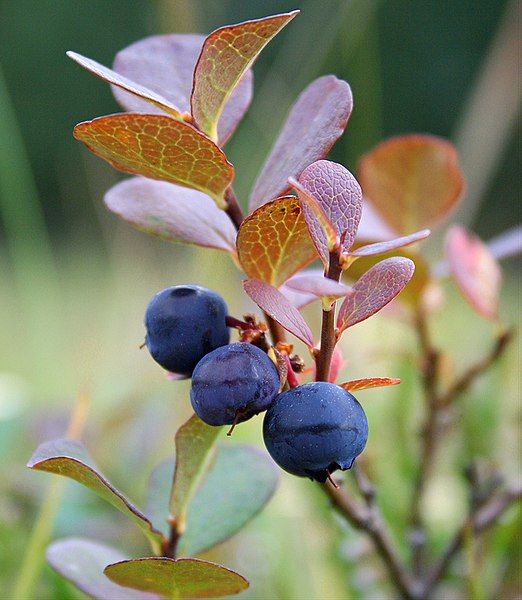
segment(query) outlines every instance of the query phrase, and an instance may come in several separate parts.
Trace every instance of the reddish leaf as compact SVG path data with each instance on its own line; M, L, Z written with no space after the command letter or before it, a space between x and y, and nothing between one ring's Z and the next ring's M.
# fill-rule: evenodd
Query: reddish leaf
M264 311L288 331L304 342L308 347L313 347L313 336L309 327L304 319L299 312L282 293L275 288L268 284L256 279L251 279L243 282L245 290L249 297Z
M251 210L275 197L283 194L289 190L288 177L296 177L311 163L324 157L343 132L345 128L353 106L352 94L348 84L329 74L316 80L303 91L291 109L284 125L269 155L256 180L251 194L250 205Z
M118 87L149 103L176 118L182 120L181 111L173 104L161 95L138 84L93 60L71 51L65 54L70 58L100 79Z
M350 392L355 391L372 388L389 386L396 385L400 384L401 380L397 378L374 377L372 378L367 378L352 380L339 384L341 387Z
M464 184L455 149L449 142L433 136L425 135L406 135L390 139L380 144L362 158L359 168L359 178L364 194L394 231L404 235L413 230L437 224L451 212L461 196Z
M103 572L113 582L122 586L146 592L151 592L159 595L164 598L174 598L178 599L216 597L239 593L250 586L248 581L237 573L218 564L198 559L188 558L173 559L155 556L151 557L128 560L108 565Z
M134 177L121 182L112 187L106 194L104 200L109 209L137 229L172 242L183 242L227 251L235 255L235 243L236 231L230 219L208 196L198 191L185 188L165 182L161 182L139 177Z
M226 206L223 198L225 189L231 184L234 174L234 169L220 149L208 138L189 125L166 116L130 114L119 114L99 118L78 124L74 130L75 137L85 143L92 152L105 159L114 167L125 172L142 175L199 190L211 196L222 209Z
M332 161L320 160L308 166L299 177L299 183L321 206L332 225L337 235L342 241L342 251L348 251L354 242L361 216L362 208L362 194L361 189L356 179L345 167ZM321 256L327 256L328 250L332 250L331 241L327 236L318 238L321 249L317 248ZM304 214L309 224L313 217L310 210L304 209Z
M311 241L298 199L292 196L277 199L260 207L244 220L240 227L237 237L237 250L240 263L246 273L250 278L259 279L277 287L291 276L316 258L315 248Z
M385 241L362 246L349 253L352 256L360 257L363 256L372 256L381 254L404 247L405 247L424 239L430 235L431 231L428 229L423 229L410 235Z
M340 298L345 296L351 292L351 288L343 284L327 278L323 275L305 274L300 274L293 277L286 282L287 287L302 293L306 293L311 294L316 297L321 297Z
M498 299L501 282L501 269L488 248L477 236L469 233L463 228L459 226L453 226L448 232L446 240L446 255L449 265L451 274L458 288L464 297L479 314L489 319L496 319L498 315Z
M355 282L352 293L346 297L340 308L337 320L337 326L339 334L346 329L368 318L380 310L398 295L412 277L415 267L413 261L402 257L394 257L383 260L374 266Z
M299 11L249 21L220 28L213 32L206 38L194 72L194 80L191 101L192 115L200 129L213 139L217 139L217 123L227 99L235 88L242 75L248 70L267 43L291 20L297 15Z
M190 112L190 96L193 83L194 69L206 36L199 35L173 34L147 37L121 50L116 56L113 67L115 71L164 97L182 112ZM223 110L218 126L219 145L223 145L233 132L249 106L252 94L252 73L249 69L245 74L231 95ZM138 98L118 88L112 88L116 99L129 112L160 112Z

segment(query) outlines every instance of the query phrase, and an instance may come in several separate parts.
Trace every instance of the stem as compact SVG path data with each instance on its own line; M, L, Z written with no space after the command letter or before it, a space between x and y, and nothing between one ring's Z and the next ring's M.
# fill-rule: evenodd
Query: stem
M163 556L174 559L176 558L177 545L181 535L177 528L176 521L173 519L169 519L170 528L170 532L169 539L165 541L162 549L163 551Z
M497 523L506 510L514 503L520 500L522 496L522 487L517 487L497 495L491 499L486 504L482 505L467 518L457 531L426 578L423 591L423 596L427 597L444 576L453 558L462 548L466 540L466 535L470 530L476 535L481 533L493 525Z
M316 381L329 381L330 368L331 360L336 343L335 332L335 302L333 302L329 310L323 309L322 315L321 338L320 347L316 355ZM340 264L340 256L339 251L330 252L328 271L325 276L335 281L339 281L342 271Z
M236 197L231 186L225 192L225 200L227 204L225 211L229 217L237 230L240 226L244 219L244 215Z

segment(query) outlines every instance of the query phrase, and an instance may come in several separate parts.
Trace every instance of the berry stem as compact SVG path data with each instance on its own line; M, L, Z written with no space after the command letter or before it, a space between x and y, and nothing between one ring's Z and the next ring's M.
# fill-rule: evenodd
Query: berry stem
M227 204L225 211L229 217L237 230L240 226L244 219L244 215L233 190L231 186L225 192L225 200Z

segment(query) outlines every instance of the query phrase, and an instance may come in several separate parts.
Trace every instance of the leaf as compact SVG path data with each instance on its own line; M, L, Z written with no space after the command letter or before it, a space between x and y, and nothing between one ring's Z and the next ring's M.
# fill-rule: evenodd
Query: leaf
M341 306L337 319L337 327L340 335L344 330L368 318L380 310L398 295L412 277L415 267L412 260L401 257L394 257L383 260L369 270L359 279L355 283L351 294L347 296Z
M74 129L74 136L81 141L95 154L104 159L117 169L126 172L166 181L201 191L212 197L220 208L225 208L224 193L234 178L234 169L223 153L213 142L190 125L161 115L118 114L99 118L78 124Z
M341 283L317 274L299 274L289 279L286 283L287 287L302 293L309 293L316 297L340 298L345 296L351 292L351 288Z
M27 464L29 468L65 476L78 482L90 489L103 499L107 501L137 524L149 540L154 551L159 552L163 538L161 532L155 529L146 516L142 513L119 491L104 477L91 460L84 446L78 441L66 439L58 439L51 441L45 442L38 447Z
M308 166L299 177L299 184L322 208L335 234L335 239L330 232L330 227L324 228L318 228L314 222L317 216L306 201L303 207L304 215L319 253L324 263L328 264L329 252L334 250L340 239L343 252L347 252L353 245L362 213L362 194L360 186L355 178L345 167L332 161L320 160ZM303 193L297 188L300 198Z
M399 301L415 307L421 302L424 293L431 279L430 267L424 258L412 249L404 248L400 248L400 255L409 259L415 263L415 269L413 275L408 284L401 293L399 297ZM356 261L351 264L348 270L343 271L343 279L350 281L354 281L360 278L370 269L384 259L397 256L397 250L379 255L372 255L359 257ZM362 247L364 243L356 242L354 248Z
M200 598L224 596L238 593L249 587L248 581L239 574L220 565L198 559L185 558L176 560L160 557L141 558L119 562L107 566L104 572L110 580L122 586L158 594L165 598Z
M218 447L215 461L193 498L188 508L186 530L179 543L178 549L181 554L190 555L197 554L210 548L230 537L242 529L251 519L257 515L271 498L277 487L279 476L278 471L266 453L252 446L240 445Z
M286 283L279 287L279 290L294 307L300 310L317 299L318 297L313 294L307 293L302 293L287 286Z
M188 421L179 428L175 436L176 458L176 465L173 485L169 504L170 518L175 521L178 532L183 534L186 524L186 516L188 505L196 487L200 480L210 460L212 447L219 433L223 431L223 427L208 426L194 414Z
M358 174L364 195L396 233L403 234L425 227L432 227L448 216L460 198L464 187L463 175L459 167L457 154L453 144L434 136L413 134L395 137L381 143L361 159Z
M161 95L138 84L93 60L83 56L75 52L67 51L67 56L97 77L108 83L116 86L153 105L177 119L183 120L182 114L178 108Z
M117 598L124 598L130 600L157 600L157 595L124 588L110 581L103 573L104 569L107 564L125 560L126 557L117 550L101 543L80 538L68 538L55 541L48 546L46 553L47 560L52 568L72 583L80 590L89 596L98 600L113 600Z
M431 231L427 228L406 236L386 241L379 242L367 245L361 246L349 253L352 256L358 257L365 256L371 256L378 255L402 248L408 246L426 238L430 235Z
M304 319L299 312L282 293L275 288L268 284L256 279L251 279L243 282L244 288L248 296L264 311L288 331L301 340L309 347L313 347L313 335L309 327Z
M225 251L235 254L235 245L236 231L229 217L206 195L200 192L165 182L155 181L140 177L134 177L116 184L105 195L104 202L111 211L140 231L157 236L171 242L183 242Z
M240 263L246 274L251 278L259 279L274 286L279 286L295 273L315 259L317 255L309 234L298 199L293 196L287 196L275 200L260 207L245 219L239 229L237 237L237 250Z
M194 71L194 80L191 98L191 112L195 121L201 130L213 139L217 139L217 123L227 99L235 88L242 75L248 70L267 43L291 20L300 12L294 11L289 13L258 19L220 28L211 33L205 40Z
M347 382L339 384L341 387L350 392L367 389L379 387L391 386L400 384L401 380L397 378L377 377L370 378L365 378L347 381Z
M478 237L466 231L463 227L454 226L447 232L445 252L452 277L463 296L476 311L483 317L493 320L498 318L498 310L499 294L502 278L501 269L488 248Z
M147 37L121 50L116 56L113 67L115 71L151 90L160 94L183 112L190 112L190 98L193 81L194 69L206 36L186 34L171 34ZM234 130L249 106L252 95L252 72L248 70L232 93L224 108L218 124L219 145L223 146ZM116 99L124 109L133 112L160 112L135 96L129 94L118 88L112 88Z
M283 127L270 153L255 182L250 199L250 211L276 197L282 195L290 189L288 182L289 177L297 178L304 169L314 161L324 158L332 146L344 131L352 110L353 102L351 90L348 84L332 75L328 75L315 80L303 91L291 109Z

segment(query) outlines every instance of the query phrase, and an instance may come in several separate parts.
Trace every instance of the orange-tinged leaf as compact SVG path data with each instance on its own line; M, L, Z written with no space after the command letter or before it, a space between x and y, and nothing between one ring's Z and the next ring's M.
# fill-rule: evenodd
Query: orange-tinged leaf
M316 258L317 254L309 234L298 199L293 196L287 196L275 200L260 207L245 219L241 225L237 237L237 250L240 263L244 271L250 278L262 280L274 286L278 287L291 276Z
M282 14L223 27L213 32L206 38L194 72L194 81L191 99L191 113L200 129L213 139L217 140L217 123L226 102L242 76L248 69L265 46L285 25L297 15L299 10Z
M397 378L377 377L373 377L371 378L365 378L347 381L347 382L339 384L339 386L350 392L355 391L372 388L390 386L396 385L400 384L401 380Z
M204 35L184 34L152 35L126 47L116 55L113 66L114 71L164 97L182 112L190 112L190 97L193 84L193 77L195 66L205 39ZM248 70L241 79L227 101L218 124L219 146L223 145L233 132L249 106L252 95L252 71ZM114 96L121 106L129 112L162 112L160 108L152 107L138 97L116 87L113 87Z
M122 171L161 180L202 191L212 197L220 208L225 208L224 193L234 177L234 170L224 154L212 141L189 124L177 121L167 116L133 114L129 113L106 116L78 124L74 130L75 137L83 142L91 151L107 161L114 167Z
M463 175L459 166L457 154L453 145L447 141L430 135L405 135L392 138L381 143L361 159L358 172L360 181L365 198L370 201L380 215L396 233L405 234L426 227L432 227L448 216L460 198L464 187Z
M486 245L476 236L467 232L463 227L453 226L448 232L446 240L446 257L448 261L452 277L463 296L478 313L488 319L496 319L498 315L498 306L499 294L502 276L500 267Z
M300 339L309 347L313 348L313 335L308 325L300 313L280 291L265 282L255 279L251 279L243 282L244 288L247 294L259 307L276 321L284 328L295 336Z
M110 210L138 230L171 242L180 242L222 250L235 254L236 230L226 213L218 208L215 203L206 194L165 182L152 180L142 177L133 177L117 184L107 191L104 198L105 203Z
M122 89L168 113L175 118L182 120L182 115L180 110L166 98L159 94L140 85L93 60L83 56L75 52L68 51L67 56L99 78L108 83L116 86Z
M339 336L346 329L368 318L380 310L398 295L412 277L415 267L413 261L402 257L394 257L383 260L374 266L355 282L352 292L346 297L342 304L337 317L337 327Z
M251 210L268 201L287 192L290 188L288 177L297 178L306 167L315 161L324 158L334 143L343 133L352 110L353 100L350 85L332 75L326 75L312 82L301 94L290 110L284 125L271 151L256 180L251 194L250 205Z
M238 593L249 587L248 581L237 573L221 565L200 559L188 558L173 559L155 556L151 557L127 560L108 565L103 572L113 582L119 585L144 592L151 592L167 599L203 598L224 596Z

